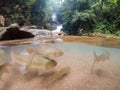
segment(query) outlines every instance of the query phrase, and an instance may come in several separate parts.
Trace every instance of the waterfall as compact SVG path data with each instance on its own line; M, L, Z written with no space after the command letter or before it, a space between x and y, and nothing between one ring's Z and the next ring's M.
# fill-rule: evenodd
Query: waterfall
M56 16L57 18L56 13L53 13L51 19L52 17L52 21L56 22Z
M61 25L57 25L57 28L51 32L59 32L57 33L61 32L62 27L62 23Z
M55 12L54 12L51 17L52 21L52 32L55 32L60 33L62 28L62 24L57 24L60 22L57 21L57 17Z

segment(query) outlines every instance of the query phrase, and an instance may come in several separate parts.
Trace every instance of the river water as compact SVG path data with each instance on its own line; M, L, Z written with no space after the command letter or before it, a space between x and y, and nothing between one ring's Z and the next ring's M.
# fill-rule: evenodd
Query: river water
M30 72L24 75L23 74L19 72L17 64L16 64L12 66L10 64L8 71L2 74L0 82L0 90L120 90L120 84L119 86L120 80L120 49L113 48L109 48L94 46L85 45L68 43L70 44L65 43L67 44L53 44L51 45L63 51L64 53L64 55L57 58L55 58L57 65L53 70L46 74L41 75L43 76L39 76L35 73L37 72ZM52 73L56 73L58 71L62 68L64 68L65 67L70 67L70 69L69 73L67 73L62 77L57 79L49 85L46 85L47 82L45 82L47 77L49 77ZM96 57L97 59L95 66L94 63ZM91 70L94 64L94 69L93 69L91 73ZM9 48L10 47L7 47L7 51ZM94 55L95 53L96 55L96 56ZM7 84L7 88L6 86Z

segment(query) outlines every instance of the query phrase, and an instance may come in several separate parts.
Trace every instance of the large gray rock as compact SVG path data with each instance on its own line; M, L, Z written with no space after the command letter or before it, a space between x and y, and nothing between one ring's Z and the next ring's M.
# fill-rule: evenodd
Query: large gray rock
M5 31L1 32L0 40L13 40L17 39L30 38L35 36L31 33L26 31L24 31L20 30L20 29L19 25L15 23L16 24L11 24Z
M38 37L38 39L42 37L52 37L52 32L46 29L29 29L30 32L34 34L32 35L36 35L34 36Z

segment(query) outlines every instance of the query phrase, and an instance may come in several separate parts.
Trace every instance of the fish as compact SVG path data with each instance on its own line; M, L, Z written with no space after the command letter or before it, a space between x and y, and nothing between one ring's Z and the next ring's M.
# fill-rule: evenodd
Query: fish
M39 46L35 48L36 47L29 47L27 48L27 52L30 53L37 55L37 54L42 56L44 58L48 60L50 60L50 62L48 63L55 61L51 58L56 57L58 57L63 55L64 53L59 49L57 49L57 48L47 44L47 45L42 46L44 45L40 46ZM27 62L29 62L28 65L29 66L30 66L31 61L31 60ZM48 67L47 64L46 66ZM49 66L51 66L50 64ZM28 68L29 68L28 66L27 69Z
M56 61L51 59L51 60L45 58L38 54L32 53L34 54L28 54L30 53L26 54L22 55L24 54L18 54L20 55L16 54L13 50L11 53L12 60L13 59L14 60L19 64L23 66L25 66L25 68L24 68L26 72L30 70L28 69L35 68L43 70L48 70L54 68L57 64L57 62Z
M64 53L64 52L57 48L53 46L49 45L40 45L42 46L34 47L28 47L27 50L29 53L33 52L37 54L42 54L40 55L46 56L51 58L55 57L59 57L65 54Z
M57 49L57 48L47 44L47 45L35 47L29 47L27 48L27 52L31 54L33 57L33 53L34 55L38 55L37 54L42 56L44 58L51 61L55 61L51 58L56 57L58 57L63 55L64 53L59 49ZM26 64L26 69L28 69L29 68L32 61L32 57L33 58L32 56L30 61L29 59L27 66Z
M42 46L38 47L40 46L35 47L31 46L32 47L25 47L21 48L19 47L15 48L18 50L14 50L14 46L11 52L11 55L12 59L21 65L25 67L26 68L22 68L26 70L24 71L28 71L32 68L36 68L44 70L48 70L54 68L57 64L57 62L51 57L58 57L63 55L63 52L60 50L56 48L49 46Z
M94 57L94 61L91 69L91 72L93 72L94 67L96 63L105 62L103 61L110 60L110 52L104 49L101 55L97 55L95 51L93 53Z
M70 71L71 67L70 69L70 66L68 66L61 68L61 69L52 75L48 77L46 81L46 85L50 85L51 84L57 80L61 78L65 75L67 75Z

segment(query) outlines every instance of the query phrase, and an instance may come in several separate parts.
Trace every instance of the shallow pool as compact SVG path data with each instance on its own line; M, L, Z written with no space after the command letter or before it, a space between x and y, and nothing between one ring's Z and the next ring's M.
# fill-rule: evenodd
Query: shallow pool
M7 67L8 69L9 70L1 75L0 86L0 90L120 90L120 65L120 49L111 48L107 48L94 46L85 45L75 44L69 44L65 43L67 44L52 44L52 46L56 47L64 52L64 55L59 57L54 58L57 63L57 65L55 68L48 72L43 74L44 75L37 75L37 73L36 71L32 71L25 74L23 74L18 70L18 66L17 64L9 65ZM48 85L47 82L47 78L58 71L62 68L64 68L65 67L70 67L70 71L63 76L55 80Z

